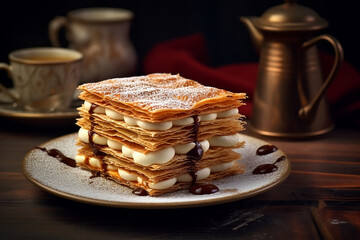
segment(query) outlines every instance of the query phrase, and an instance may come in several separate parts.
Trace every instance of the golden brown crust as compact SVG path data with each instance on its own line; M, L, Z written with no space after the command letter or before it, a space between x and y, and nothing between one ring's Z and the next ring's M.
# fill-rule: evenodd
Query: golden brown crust
M94 103L100 106L106 107L125 115L152 122L158 122L183 118L194 115L201 111L204 114L223 111L233 108L239 107L244 104L241 100L246 98L246 93L233 93L225 90L204 86L192 80L186 79L178 75L164 74L149 74L151 75L123 78L117 78L94 83L83 84L77 88L84 91L80 95L81 99Z

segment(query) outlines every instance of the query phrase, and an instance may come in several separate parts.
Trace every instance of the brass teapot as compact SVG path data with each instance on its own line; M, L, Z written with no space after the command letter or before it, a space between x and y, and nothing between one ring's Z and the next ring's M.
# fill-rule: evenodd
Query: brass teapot
M248 28L256 49L260 53L259 68L253 102L253 108L250 120L249 128L259 134L270 136L293 138L298 138L316 136L329 132L333 127L324 94L335 76L343 60L343 51L339 42L333 37L327 34L319 35L319 31L327 27L328 23L311 9L300 5L292 1L286 1L285 3L268 9L261 17L240 17L241 20ZM316 45L320 41L328 41L334 49L335 59L333 66L325 81L323 79L321 66Z

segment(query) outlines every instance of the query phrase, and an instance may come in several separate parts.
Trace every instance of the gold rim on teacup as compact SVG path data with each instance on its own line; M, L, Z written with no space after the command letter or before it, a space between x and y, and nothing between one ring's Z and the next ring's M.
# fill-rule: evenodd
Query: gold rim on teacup
M30 64L48 65L55 64L73 63L74 62L81 61L83 58L83 54L78 51L69 49L52 47L39 47L35 48L28 48L16 50L10 53L9 56L10 61L19 63Z

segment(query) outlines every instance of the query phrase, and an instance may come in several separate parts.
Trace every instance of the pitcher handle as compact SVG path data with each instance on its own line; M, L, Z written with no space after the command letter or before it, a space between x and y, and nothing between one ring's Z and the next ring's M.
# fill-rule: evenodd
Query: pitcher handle
M19 98L12 93L4 86L0 83L0 91L4 93L6 95L10 97L13 101L17 103L19 102ZM12 79L12 75L11 66L5 63L0 63L0 70L5 70L10 78Z
M337 39L332 36L327 34L323 34L312 39L304 43L303 44L303 48L306 49L312 46L318 42L322 40L328 41L334 49L335 57L334 63L330 72L325 81L318 92L309 104L301 108L298 113L300 118L304 120L312 120L317 109L319 103L321 99L330 85L338 71L342 62L343 62L344 56L343 50L341 45Z
M59 39L59 30L67 25L67 18L62 16L58 16L56 17L50 21L48 29L49 33L49 37L51 44L55 47L61 47L61 45Z

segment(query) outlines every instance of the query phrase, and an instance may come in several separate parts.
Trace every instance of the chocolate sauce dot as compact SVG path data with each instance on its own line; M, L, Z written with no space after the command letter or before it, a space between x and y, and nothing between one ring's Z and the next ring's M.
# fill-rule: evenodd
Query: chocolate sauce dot
M215 193L219 191L219 188L216 186L212 184L203 184L199 183L191 186L189 190L192 194L196 195L200 195L209 194Z
M258 148L256 152L257 155L266 155L274 152L278 150L279 149L275 146L270 144L266 145L264 145Z
M265 174L273 172L277 170L279 168L274 164L262 164L258 166L253 170L253 172L251 173L256 174Z
M142 189L136 189L131 192L135 195L142 196L147 196L148 194L148 192L146 190Z

